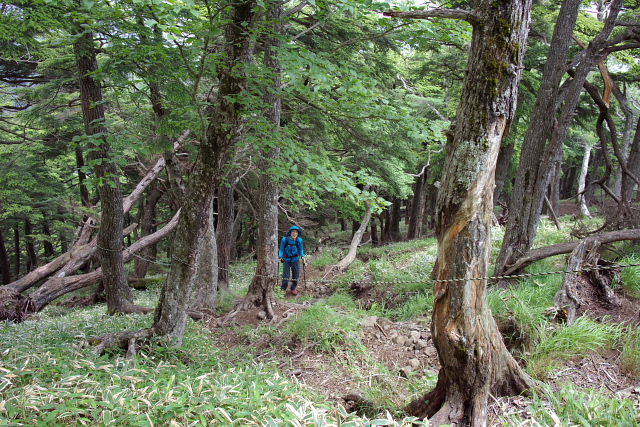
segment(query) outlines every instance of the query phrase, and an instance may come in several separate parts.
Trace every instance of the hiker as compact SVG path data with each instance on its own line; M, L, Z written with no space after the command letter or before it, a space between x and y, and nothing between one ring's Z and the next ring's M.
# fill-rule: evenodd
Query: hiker
M283 277L281 289L286 292L290 274L292 278L290 291L292 295L298 295L297 283L300 273L300 258L305 256L303 240L300 236L302 235L302 230L297 226L292 226L287 232L285 237L282 238L279 251L280 262L283 263ZM303 258L303 263L307 262Z

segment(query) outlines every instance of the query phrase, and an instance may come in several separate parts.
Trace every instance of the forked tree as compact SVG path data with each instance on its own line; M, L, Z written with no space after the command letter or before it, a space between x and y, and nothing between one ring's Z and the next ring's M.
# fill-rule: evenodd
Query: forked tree
M486 426L488 397L518 394L534 386L534 381L525 373L507 350L488 306L486 294L487 276L491 246L491 225L495 167L501 141L513 118L531 14L532 0L475 0L471 10L438 9L408 12L387 12L388 16L423 19L433 17L461 19L473 25L473 33L464 85L454 129L446 147L447 152L436 211L438 246L438 256L435 269L436 278L432 324L433 341L438 351L441 368L435 389L408 406L413 415L430 418L430 425L461 425Z

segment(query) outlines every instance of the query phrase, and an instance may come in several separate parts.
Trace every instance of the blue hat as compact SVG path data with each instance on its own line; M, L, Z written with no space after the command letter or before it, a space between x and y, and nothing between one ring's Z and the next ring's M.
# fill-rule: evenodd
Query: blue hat
M289 236L292 230L297 230L299 232L299 236L302 236L303 232L302 231L299 227L294 225L287 231L286 235Z

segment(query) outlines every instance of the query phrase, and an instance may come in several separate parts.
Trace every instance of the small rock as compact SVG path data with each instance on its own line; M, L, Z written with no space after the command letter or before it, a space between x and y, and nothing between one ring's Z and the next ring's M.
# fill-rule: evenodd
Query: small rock
M380 317L382 318L378 318L377 322L381 327L385 328L389 327L394 324L393 323L392 321L386 318Z
M427 347L427 341L422 339L420 339L414 344L414 348L417 350L421 350Z
M417 342L420 338L420 332L413 330L415 331L411 331L410 335L410 339L413 343L417 343Z
M266 319L267 315L265 311L259 311L257 315L258 319L262 320Z
M413 369L417 369L420 365L420 360L416 358L414 358L409 360L409 364Z
M400 335L397 336L392 339L392 340L395 344L400 345L404 345L404 344L406 340L404 336Z
M378 317L376 316L370 316L364 318L361 323L362 323L363 327L374 327L377 321Z
M406 366L402 368L401 368L399 372L400 376L405 377L403 378L408 378L409 375L413 372L413 368L410 366Z

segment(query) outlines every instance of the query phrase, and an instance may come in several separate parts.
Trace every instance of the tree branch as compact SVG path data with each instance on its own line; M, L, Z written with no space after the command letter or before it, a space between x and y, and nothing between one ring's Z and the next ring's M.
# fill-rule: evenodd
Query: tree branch
M383 15L396 18L409 19L420 19L437 18L456 19L465 21L473 25L481 24L481 19L475 12L459 9L435 8L435 9L408 11L389 11L383 12Z

